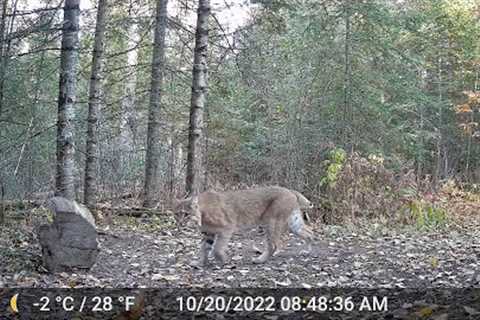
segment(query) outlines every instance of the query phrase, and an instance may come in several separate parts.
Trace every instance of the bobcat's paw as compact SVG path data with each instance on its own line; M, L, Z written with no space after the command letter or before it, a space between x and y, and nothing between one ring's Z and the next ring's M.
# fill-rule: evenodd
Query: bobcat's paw
M254 258L252 258L252 262L256 264L262 264L264 263L269 259L265 257L261 255L261 256Z
M264 251L263 250L259 248L255 245L252 245L252 249L255 253L260 254Z
M214 256L216 261L217 261L218 265L222 266L226 264L227 259L226 255L222 252L214 252Z
M195 262L192 262L192 266L194 266L199 269L206 268L210 264L208 260L209 259L203 259L201 258Z

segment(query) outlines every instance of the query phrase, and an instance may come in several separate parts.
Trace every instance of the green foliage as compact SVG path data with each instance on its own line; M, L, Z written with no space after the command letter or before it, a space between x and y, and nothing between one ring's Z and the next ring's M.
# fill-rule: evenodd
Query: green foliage
M422 200L411 200L406 206L408 214L412 217L415 224L418 229L427 230L433 230L445 227L448 221L448 215L446 210L435 205Z
M346 151L340 148L336 148L330 151L329 156L327 160L325 160L326 169L326 173L324 177L320 181L320 185L322 186L335 187L338 177L345 163L346 159Z
M399 198L417 199L421 193L414 177L397 189L392 177L411 171L420 178L434 176L437 182L454 173L470 178L474 176L480 162L480 146L478 141L462 135L452 106L464 103L463 91L478 91L480 27L476 0L357 1L316 1L262 0L245 26L234 31L234 44L212 19L209 49L208 103L205 112L209 178L228 184L280 184L306 190L339 188L345 195L330 206L358 214L397 213ZM141 14L136 19L140 37L137 66L126 67L129 45L130 3L121 1L112 4L107 34L102 114L99 125L100 163L99 170L101 189L108 193L120 185L133 189L139 188L143 174L143 157L151 72L153 1L142 2ZM6 71L0 140L2 178L11 188L6 192L22 194L50 188L54 177L56 101L58 97L58 52L39 50L38 53L11 57ZM185 147L187 143L192 74L191 67L194 35L179 12L169 24L165 76L162 91L162 128L164 152L159 160L165 173L160 183L166 183L167 164L172 154L167 147L168 139ZM81 40L76 127L78 186L81 191L84 147L85 122L92 40L95 15L93 10L84 13L85 27ZM126 166L117 163L115 153L119 132L124 124L122 102L126 96L125 83L134 75L136 80L135 113L135 151ZM61 18L60 9L51 23L12 43L12 52L22 51L26 43L32 49L59 48L58 34L47 34L48 30L55 30ZM444 213L433 206L412 204L407 213L421 226L441 225ZM18 20L20 30L28 30L33 18ZM479 120L476 112L466 122L476 126ZM379 172L389 173L389 177L378 177ZM28 127L32 119L34 124L30 133ZM23 141L28 141L21 156ZM11 174L18 165L18 175ZM349 159L357 151L360 156ZM346 21L350 26L347 38Z

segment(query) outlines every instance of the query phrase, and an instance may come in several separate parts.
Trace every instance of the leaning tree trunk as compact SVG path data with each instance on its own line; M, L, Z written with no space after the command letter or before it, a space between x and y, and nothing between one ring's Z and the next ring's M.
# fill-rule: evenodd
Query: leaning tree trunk
M98 118L100 110L102 61L104 53L105 23L107 0L98 0L98 6L97 17L93 52L89 92L88 128L87 133L86 158L85 176L84 197L84 202L89 208L94 209L96 204L97 181L96 180L98 144L97 131Z
M79 0L65 0L64 11L64 16L62 36L60 73L58 107L57 134L57 158L56 187L55 194L73 200L75 196L74 177L74 170L75 166L74 159L74 108L76 89L76 76L78 57L78 47L79 43L78 39L79 23Z
M160 127L162 86L165 63L165 37L167 22L167 4L168 0L157 0L156 17L152 63L151 88L149 107L149 112L147 136L147 145L145 171L144 200L144 207L150 207L154 206L158 195L159 173L159 160L161 152L160 138Z
M196 33L193 68L192 90L190 112L189 136L187 160L186 187L187 194L197 194L201 188L201 176L203 172L202 167L203 165L202 156L203 116L207 94L208 87L207 74L208 24L208 19L210 12L210 4L209 0L199 0Z

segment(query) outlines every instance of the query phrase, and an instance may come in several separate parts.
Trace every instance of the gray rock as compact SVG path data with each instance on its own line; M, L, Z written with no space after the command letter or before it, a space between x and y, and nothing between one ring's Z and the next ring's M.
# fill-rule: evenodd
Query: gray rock
M43 262L45 267L52 272L67 271L74 268L89 269L94 265L98 254L98 250L97 233L93 216L86 207L61 197L55 197L48 200L46 206L55 213L53 224L47 225L41 225L38 229L37 233L42 249Z

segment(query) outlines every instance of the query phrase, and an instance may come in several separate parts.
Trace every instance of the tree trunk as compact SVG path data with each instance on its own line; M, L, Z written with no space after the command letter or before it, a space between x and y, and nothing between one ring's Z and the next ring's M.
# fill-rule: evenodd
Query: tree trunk
M59 85L58 111L57 130L57 156L56 189L55 194L71 200L75 199L74 172L75 165L74 160L74 109L76 89L76 76L78 57L78 47L79 43L78 39L79 23L79 0L65 0L61 52L60 78Z
M5 214L4 197L4 187L2 181L0 181L0 225L3 225L5 222Z
M175 160L175 171L174 173L176 181L176 187L175 194L178 194L178 192L183 192L185 189L184 185L185 181L185 179L183 169L183 163L184 165L183 156L183 146L181 142L178 142L176 146L175 155L176 153Z
M207 73L208 33L208 19L210 12L210 4L209 0L199 0L196 34L193 68L192 90L190 112L189 136L187 160L186 189L187 194L197 194L201 189L200 183L201 179L203 161L202 148L202 139L204 123L203 122L203 116L207 95L208 86Z
M139 50L139 45L141 41L141 36L139 28L139 22L141 8L146 5L145 1L134 0L130 0L128 10L127 33L128 34L126 47L127 51L127 55L125 70L125 78L121 103L119 126L119 131L114 143L114 155L113 164L118 173L118 178L121 182L118 192L124 192L133 183L130 172L134 169L138 154L137 147L137 139L138 119L143 116L143 111L137 110L136 104L137 69Z
M3 0L1 8L0 27L0 84L4 82L5 75L5 71L3 67L4 63L4 59L6 59L5 54L5 39L6 37L5 32L7 8L8 0ZM4 224L5 220L4 197L4 188L2 182L2 175L0 175L0 225ZM3 88L4 87L0 86L0 119L2 118L3 94ZM0 136L3 136L3 131L1 128L4 126L0 126Z
M0 29L0 119L2 115L3 103L3 86L5 75L5 71L3 67L4 65L4 60L7 59L5 49L5 37L6 39L5 30L6 32L7 10L8 0L3 0L1 8Z
M438 104L439 108L438 112L439 116L438 123L438 127L437 131L438 135L436 145L436 157L435 170L433 182L436 189L438 183L441 179L442 167L442 153L443 135L442 131L443 123L443 86L442 69L443 71L442 64L442 59L440 56L438 59L437 72L439 73L437 74L438 82Z
M2 35L1 43L0 80L0 119L2 114L3 110L5 91L4 88L5 86L6 76L11 48L11 39L6 40L7 36L13 32L17 12L18 2L20 0L15 0L12 5L12 12L10 18L9 25L7 28L7 15L6 17L8 6L8 0L4 0L2 7L2 14L4 14L0 31ZM1 134L1 126L0 128L0 136Z
M167 4L168 0L157 0L156 16L156 20L153 49L152 64L151 87L147 136L147 145L145 171L144 200L143 206L150 207L154 206L158 196L159 172L159 162L161 151L160 139L161 119L161 102L163 75L165 67L165 37L167 22Z
M343 89L344 93L344 106L343 123L342 127L343 131L343 142L346 148L349 149L348 146L352 147L350 151L352 153L354 144L352 140L354 136L352 132L354 124L353 123L353 116L351 108L351 72L350 49L350 38L351 34L350 17L350 10L349 5L347 2L344 9L345 11L345 38L344 53L345 69ZM348 120L350 120L350 127L349 129Z
M97 17L92 62L89 92L88 124L87 133L86 156L85 176L84 197L84 204L91 209L95 209L96 203L97 183L96 179L97 173L97 157L98 149L97 126L100 109L101 91L101 79L104 50L105 27L107 0L98 0Z
M139 52L138 47L141 40L138 25L137 17L138 11L137 6L141 6L136 1L132 1L129 16L128 28L127 61L127 71L128 76L125 82L124 92L124 96L122 100L122 110L120 126L120 137L119 142L121 145L119 146L121 151L132 152L136 133L135 122L135 105L136 99L135 95L137 79L137 72L138 54Z

